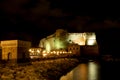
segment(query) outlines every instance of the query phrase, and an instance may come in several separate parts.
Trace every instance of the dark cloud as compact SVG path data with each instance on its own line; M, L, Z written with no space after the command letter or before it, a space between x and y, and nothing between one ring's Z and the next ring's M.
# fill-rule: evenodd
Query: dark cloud
M18 13L22 11L22 5L28 2L28 0L4 0L4 1L0 3L1 7L0 5L1 9L3 9L6 13L10 14L14 14Z
M51 2L50 2L46 0L36 0L38 1L30 0L8 0L4 1L0 3L1 5L1 9L4 13L4 17L5 15L6 17L8 21L8 22L12 24L12 26L15 25L16 27L21 24L26 25L26 23L33 23L35 25L34 27L35 29L35 26L38 26L40 28L49 28L49 27L53 28L58 25L58 26L61 25L59 21L60 21L62 21L57 18L62 17L64 17L70 15L67 13L65 13L61 10L63 9L57 8L51 8ZM57 19L58 21L56 21Z
M70 29L75 28L75 30L79 31L84 30L90 27L87 26L94 26L93 27L94 28L99 28L99 24L102 24L100 23L94 21L97 19L93 20L95 18L87 16L81 17L81 15L80 13L82 13L85 11L78 11L81 10L81 7L80 7L78 2L77 1L71 2L73 1L69 1L70 3L69 3L66 1L61 0L63 1L58 0L58 1L37 0L36 1L32 0L5 0L0 3L1 5L1 10L5 13L6 19L7 17L8 22L12 24L13 27L13 25L17 26L21 24L24 24L21 26L26 26L26 25L30 26L29 23L33 23L35 26L32 27L36 28L34 27L37 26L37 28L41 28L45 29L47 28L51 29L52 27L53 29L60 28L56 26L68 26ZM103 19L102 25L104 23L105 26L107 26L109 25L108 21L106 24L106 20L104 21ZM73 13L78 13L80 16L75 16L77 15ZM113 24L118 24L117 22ZM113 26L117 26L115 25L114 25L111 23ZM72 3L74 3L71 5L69 4ZM94 23L90 22L93 21ZM71 19L69 18L72 17ZM72 14L71 12L72 10ZM99 16L98 18L100 18ZM91 29L92 27L90 28Z
M70 28L75 28L76 31L83 31L87 23L91 20L92 20L92 18L88 16L80 17L82 16L76 16L74 19L68 22L68 26L72 27Z
M36 39L44 37L51 34L55 32L56 29L61 28L65 29L72 32L88 31L92 31L101 29L114 28L119 28L120 24L120 19L119 17L109 16L111 17L104 15L102 17L103 11L96 7L91 10L89 7L85 8L86 6L86 5L90 6L90 4L83 5L82 2L80 3L76 0L75 1L71 0L0 0L0 26L2 26L4 30L3 32L16 32L20 31L27 35L27 34L31 35ZM91 14L95 14L99 13L99 15L101 11L102 14L101 15L93 16L91 16ZM18 33L18 35L24 36L22 35ZM10 34L13 34L9 36L11 36L14 34L12 33ZM96 10L95 8L96 8L98 9ZM107 15L109 15L108 12ZM32 38L27 38L30 39ZM99 12L97 12L98 10ZM15 37L14 35L13 37ZM14 29L16 30L13 30Z

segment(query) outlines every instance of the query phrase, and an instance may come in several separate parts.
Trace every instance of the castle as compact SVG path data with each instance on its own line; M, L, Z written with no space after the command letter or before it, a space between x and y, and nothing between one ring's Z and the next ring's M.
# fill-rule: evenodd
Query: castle
M3 60L8 61L19 62L24 61L30 58L37 57L39 58L40 55L44 56L50 54L57 54L57 55L66 53L67 54L69 53L81 55L81 52L85 54L92 54L97 55L99 54L98 49L97 40L96 42L96 37L95 33L91 32L79 33L69 33L65 30L61 29L57 29L55 33L40 40L38 48L32 48L31 46L31 42L27 41L17 40L7 40L1 41L1 46L0 59Z
M44 47L48 52L52 50L65 49L67 48L68 44L75 43L73 44L77 44L81 46L89 45L87 46L97 45L96 36L94 32L90 32L78 33L69 33L65 30L61 29L57 29L55 33L51 35L46 37L46 38L41 39L40 42L39 47Z
M39 43L39 47L40 47L44 48L46 52L50 53L52 50L52 52L54 51L58 51L58 53L63 53L60 51L64 51L62 50L69 52L67 53L72 52L73 54L77 54L81 55L81 53L85 55L95 55L95 56L99 54L97 41L96 40L96 36L94 32L90 32L78 33L70 33L65 30L61 29L57 29L56 32L51 35L46 37L46 38L41 39Z

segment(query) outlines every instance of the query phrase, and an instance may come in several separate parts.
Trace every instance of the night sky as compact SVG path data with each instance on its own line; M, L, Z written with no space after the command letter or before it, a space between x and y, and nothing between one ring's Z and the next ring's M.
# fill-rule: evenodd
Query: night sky
M10 39L18 39L32 41L33 46L38 46L39 40L49 35L54 33L56 29L60 28L65 29L69 32L78 32L91 31L95 31L97 35L97 37L99 44L103 44L108 47L110 42L112 46L116 44L112 43L120 40L118 35L119 33L120 22L120 18L119 14L120 14L118 5L113 3L114 2L95 2L74 0L0 0L0 29L1 27L0 34L1 32L0 37L1 40ZM109 50L111 48L110 46Z

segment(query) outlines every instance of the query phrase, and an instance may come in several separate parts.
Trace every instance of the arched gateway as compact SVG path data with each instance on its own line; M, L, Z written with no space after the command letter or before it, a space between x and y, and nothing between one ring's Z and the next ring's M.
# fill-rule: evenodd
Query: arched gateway
M27 41L15 40L4 40L6 41L1 41L2 53L2 60L10 61L15 62L25 61L25 60L29 59L29 52L28 51L31 46L31 42Z

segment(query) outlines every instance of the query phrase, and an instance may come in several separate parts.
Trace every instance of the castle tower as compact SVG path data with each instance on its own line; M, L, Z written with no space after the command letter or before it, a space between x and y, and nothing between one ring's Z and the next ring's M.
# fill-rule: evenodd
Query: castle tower
M29 52L28 51L31 46L31 42L27 41L15 40L4 40L6 41L1 41L2 53L2 60L8 61L11 62L17 62L26 61L29 57Z

